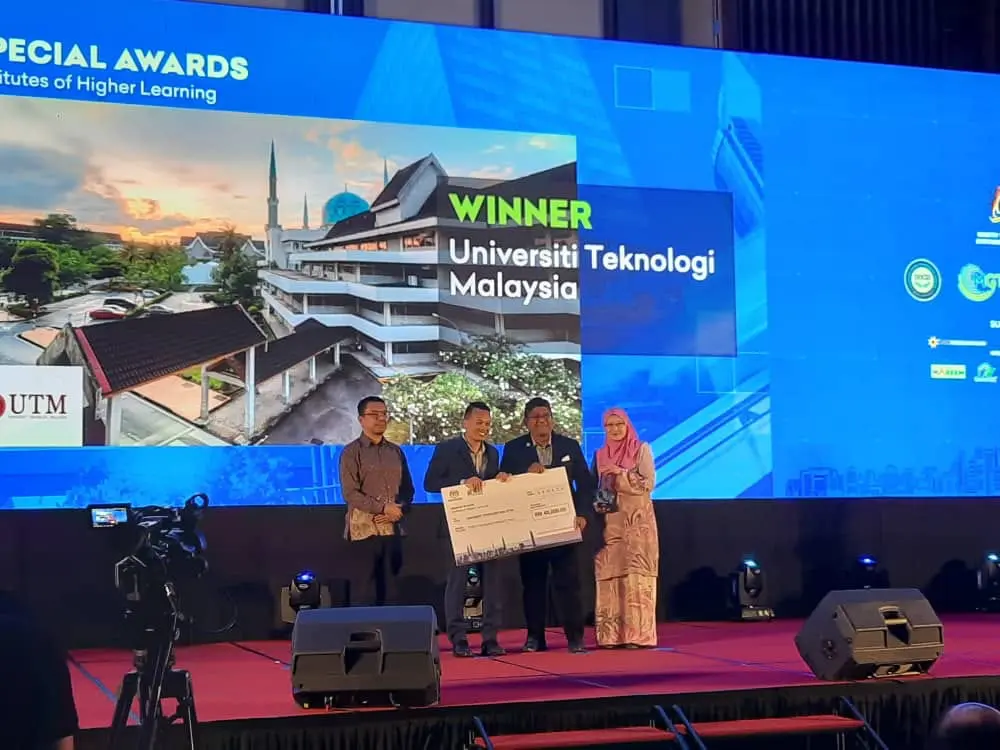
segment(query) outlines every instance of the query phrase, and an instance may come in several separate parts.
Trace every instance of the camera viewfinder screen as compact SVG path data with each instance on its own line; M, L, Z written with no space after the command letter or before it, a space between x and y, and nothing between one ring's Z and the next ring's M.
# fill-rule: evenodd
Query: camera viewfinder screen
M127 507L107 507L103 508L91 508L91 519L93 528L101 528L112 527L127 523L128 519L128 512Z

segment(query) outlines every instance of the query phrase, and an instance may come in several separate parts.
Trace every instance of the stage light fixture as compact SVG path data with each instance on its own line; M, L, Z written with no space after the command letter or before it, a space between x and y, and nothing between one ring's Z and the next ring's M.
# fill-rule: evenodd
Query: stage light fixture
M321 606L321 587L314 574L310 571L302 571L295 575L289 588L289 606L295 612L306 609L315 609Z
M887 574L879 565L877 559L869 555L861 555L856 559L852 573L852 587L860 589L887 588L889 584Z
M481 571L478 566L473 565L468 568L464 594L463 615L467 629L471 632L476 632L482 630L483 620L483 592Z
M981 611L987 611L994 612L1000 610L1000 556L996 553L987 553L977 573L977 582L978 604L977 608Z
M313 571L303 570L295 575L289 584L281 587L276 593L275 628L279 630L296 622L297 615L300 610L327 608L332 607L332 599L329 585L321 580Z
M762 621L771 620L775 617L773 609L769 606L765 597L766 593L764 572L761 567L755 559L747 557L741 563L731 577L731 605L737 619L744 621Z

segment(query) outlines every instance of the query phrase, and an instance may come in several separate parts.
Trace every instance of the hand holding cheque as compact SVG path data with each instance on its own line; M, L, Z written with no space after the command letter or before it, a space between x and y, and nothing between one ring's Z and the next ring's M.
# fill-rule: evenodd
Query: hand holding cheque
M476 493L481 492L484 480L477 476L473 476L463 481L461 485ZM495 477L496 481L504 482L510 480L510 475L502 472Z
M464 485L444 488L442 495L456 564L464 565L516 555L533 550L576 543L582 539L577 522L571 489L565 469L561 467L539 471L533 467L530 473L484 481L466 481Z

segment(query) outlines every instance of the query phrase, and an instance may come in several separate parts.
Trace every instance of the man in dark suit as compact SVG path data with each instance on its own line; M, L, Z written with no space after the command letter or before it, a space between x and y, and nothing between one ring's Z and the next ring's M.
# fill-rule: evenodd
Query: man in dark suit
M436 445L424 481L425 491L439 494L443 488L465 485L475 492L481 490L483 481L496 478L504 482L510 475L500 472L499 450L487 441L492 425L490 407L482 402L472 402L466 408L463 421L464 435ZM453 566L447 580L445 595L445 609L447 632L456 657L472 657L473 653L468 641L468 625L464 613L470 567L476 567L480 577L483 612L481 652L483 656L495 657L504 655L505 651L498 643L498 632L501 610L501 598L495 562L488 562L473 566Z
M521 554L519 558L527 636L523 650L529 652L546 650L545 631L549 569L551 569L554 592L562 615L569 648L572 653L583 653L585 649L583 642L584 626L580 587L578 545L568 545ZM525 404L524 419L528 434L510 441L504 447L500 470L509 474L542 473L548 468L565 467L571 486L577 515L577 527L582 531L593 508L595 482L578 441L555 432L550 402L534 397Z

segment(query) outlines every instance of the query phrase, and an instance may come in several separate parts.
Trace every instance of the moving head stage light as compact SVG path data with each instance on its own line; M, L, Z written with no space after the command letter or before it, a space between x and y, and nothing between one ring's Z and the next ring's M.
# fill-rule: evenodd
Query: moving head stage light
M984 612L995 612L1000 611L1000 555L990 552L985 557L976 573L977 609Z
M870 589L889 588L889 579L887 571L881 567L877 559L869 555L861 555L855 560L848 582L852 589Z
M277 609L279 620L276 624L280 628L286 625L293 625L296 621L299 611L332 607L332 602L329 585L322 582L316 574L309 570L302 570L294 576L289 586L282 587L278 593Z
M207 545L197 526L210 498L200 493L187 499L180 508L151 507L115 509L116 527L126 527L135 539L131 551L115 565L115 585L125 600L125 619L132 643L134 668L123 679L111 727L111 750L123 749L125 736L135 730L137 735L136 750L155 750L161 731L178 721L185 726L188 748L195 749L196 715L190 675L187 671L174 669L175 660L174 647L186 615L181 611L175 581L200 578L209 567L203 555ZM137 698L139 703L139 726L133 730L128 725L132 704ZM162 703L164 699L177 700L175 714L165 715ZM91 511L95 526L113 525L96 523L96 519L108 515L109 506L96 506L102 513Z
M766 598L765 577L761 567L753 558L745 558L730 578L731 589L730 593L732 612L736 619L742 621L768 621L774 619L775 615L773 609L769 606Z
M290 590L291 608L297 612L302 609L314 609L319 607L321 603L320 585L312 571L302 571L294 577Z
M463 619L469 632L478 632L482 631L484 614L483 601L483 585L480 567L473 565L468 568L463 601Z

